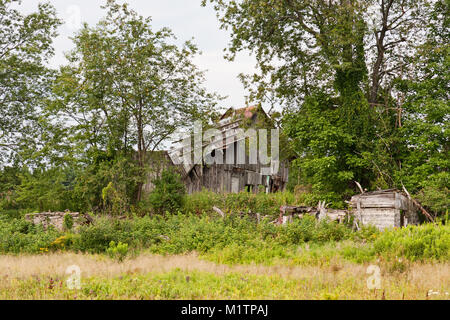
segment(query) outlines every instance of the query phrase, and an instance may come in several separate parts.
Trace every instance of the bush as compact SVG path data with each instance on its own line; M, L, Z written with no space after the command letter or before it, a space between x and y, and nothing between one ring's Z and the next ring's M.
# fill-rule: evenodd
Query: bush
M111 241L115 241L116 242L121 241L123 242L132 240L129 232L126 232L122 226L124 223L119 220L115 220L108 218L101 218L96 220L95 224L80 227L79 232L79 237L74 244L74 249L85 252L96 253L101 253L106 251Z
M125 252L124 246L135 251L144 249L156 254L179 254L196 252L213 261L227 263L260 263L271 264L279 260L294 264L327 263L336 256L359 263L372 261L379 256L388 262L400 258L410 261L423 260L450 261L450 225L437 225L429 224L404 228L386 230L382 232L368 226L355 233L347 226L326 220L318 222L314 217L306 216L302 219L295 219L293 223L280 226L269 223L269 219L263 219L258 225L252 217L229 214L224 218L214 215L180 214L157 216L134 217L124 220L103 217L96 219L95 224L79 226L76 234L59 232L53 228L44 231L43 227L22 219L0 219L0 253L43 253L54 250L68 250L95 253L106 253L118 257Z
M55 240L63 234L51 227L50 226L46 232L41 225L36 225L22 218L19 219L5 220L0 220L0 253L13 253L17 254L22 253L27 253L34 254L48 251L48 249Z
M172 170L164 170L160 178L153 180L154 188L150 194L148 198L148 202L155 212L161 214L167 212L174 213L178 211L183 208L186 192L185 187L181 180L180 175Z
M66 214L64 215L63 224L63 228L68 231L70 231L72 228L74 224L74 221L72 215L68 214Z
M213 213L213 206L219 207L223 211L229 213L233 212L236 213L240 212L247 213L259 213L262 215L276 216L279 214L281 205L290 205L303 204L298 202L293 193L289 192L280 192L268 194L262 193L255 194L247 192L219 194L206 190L189 195L186 199L183 211L187 213L194 213L198 214L205 213Z
M380 232L378 228L372 225L363 225L360 229L352 234L352 239L358 242L372 242L379 236Z
M125 259L128 253L128 244L120 242L116 245L115 241L111 241L109 245L109 247L106 251L109 256L113 259L118 261L121 262Z
M409 226L405 228L397 229L388 229L381 233L374 243L374 248L376 253L390 259L394 259L398 257L404 257L412 261L430 259L435 260L448 261L450 257L450 225L442 225L427 224L419 226Z

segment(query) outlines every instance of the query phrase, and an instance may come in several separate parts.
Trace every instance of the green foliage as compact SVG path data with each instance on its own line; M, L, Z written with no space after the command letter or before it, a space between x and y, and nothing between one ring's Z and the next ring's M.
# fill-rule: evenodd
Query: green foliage
M186 191L184 183L182 182L179 174L172 170L165 170L161 173L161 177L157 178L152 181L154 188L148 197L148 202L151 207L156 213L161 214L168 212L174 213L182 209L185 201Z
M134 203L135 196L140 182L141 182L140 173L141 171L133 159L131 155L121 155L116 152L108 152L91 150L90 154L95 161L80 170L75 182L73 195L79 205L79 211L93 211L117 215L123 214L128 211Z
M371 242L373 241L379 236L380 232L375 226L371 225L364 225L357 231L352 234L352 239L359 242Z
M404 184L411 193L415 193L422 204L437 214L444 214L450 205L450 175L449 171L450 163L450 129L449 125L450 105L448 97L450 77L450 34L449 1L436 1L433 12L429 17L430 23L430 31L424 44L419 47L419 53L414 61L420 68L419 76L406 80L397 82L397 87L405 96L403 125L400 131L402 144L408 147L402 159L402 167L396 174L397 181Z
M37 10L26 15L22 14L17 6L22 4L16 0L1 0L0 5L0 95L0 161L8 163L12 157L22 160L30 160L30 152L36 154L47 141L42 141L42 130L45 126L45 119L40 119L40 112L44 106L45 99L49 97L51 93L50 87L53 76L52 72L45 65L53 54L52 41L56 35L56 29L62 23L56 16L56 12L53 6L48 3L39 4Z
M282 127L295 154L293 181L288 182L291 192L297 184L311 186L313 196L319 195L338 206L356 191L355 180L368 189L401 187L402 183L428 207L437 213L443 213L448 206L448 178L449 157L448 124L449 104L448 100L449 66L449 2L443 0L393 1L275 1L255 0L241 1L203 0L202 4L212 3L223 29L231 29L231 38L226 57L232 61L239 52L249 50L256 57L258 72L252 75L241 75L241 79L251 93L249 99L287 106L283 113ZM380 13L380 19L373 19L365 13L370 8ZM408 19L402 18L407 11Z
M386 230L375 240L374 245L375 253L379 254L387 258L391 259L399 257L404 257L412 261L432 259L447 261L450 259L450 225L439 225L427 224L419 227L411 226L395 230Z
M16 209L19 207L17 203L14 198L15 194L15 189L20 183L20 169L16 166L9 167L5 167L0 170L0 210L11 210Z
M52 243L62 234L53 228L49 228L46 232L41 226L37 226L30 222L23 219L0 219L0 253L12 253L16 254L23 253L27 253L34 254L47 252Z
M205 213L211 213L215 212L211 209L215 206L226 212L260 213L262 215L278 216L281 205L289 205L304 204L302 200L290 192L280 192L267 194L265 193L258 193L256 194L248 192L232 193L220 194L209 191L205 189L206 190L189 195L186 199L183 211L187 213L194 213L198 214Z
M293 170L297 172L297 180L302 184L311 185L312 194L324 196L328 202L338 205L341 200L351 195L354 191L354 180L359 181L365 185L374 179L372 163L359 156L364 153L369 155L374 147L366 143L373 139L373 132L368 131L373 115L366 105L356 104L352 107L359 114L347 115L343 114L348 107L336 108L337 101L328 95L320 94L306 98L299 112L287 114L284 119L284 127L287 135L292 138L293 148L304 155L293 162ZM348 124L348 119L355 119L359 119L358 128L352 128L352 124Z
M125 242L127 237L130 242L132 239L129 234L124 230L123 225L120 221L115 221L110 218L105 218L103 219L97 219L94 225L82 226L79 230L79 237L75 243L74 248L83 252L97 253L101 253L106 251L111 241L119 242L120 241Z
M55 167L50 169L43 169L37 168L31 173L26 169L20 176L21 183L14 188L14 199L21 208L25 208L32 211L37 210L41 212L50 210L53 211L62 211L68 209L73 209L74 205L72 199L73 177L70 173L70 171Z
M68 214L65 214L63 219L63 225L64 229L68 231L72 230L73 224L74 226L74 221L72 215Z
M125 213L127 208L126 205L126 197L122 195L117 191L112 182L110 182L106 187L102 189L102 195L103 205L106 213L113 214L121 214Z
M89 155L103 149L115 160L121 157L126 157L133 160L138 169L134 176L137 180L134 193L130 195L126 189L121 191L135 203L142 199L142 189L147 173L147 162L150 153L154 150L177 129L184 128L195 120L206 121L212 112L218 97L214 94L209 94L203 86L204 74L194 65L193 60L198 53L197 47L189 41L179 46L174 44L175 35L167 28L156 30L151 23L151 18L140 16L126 4L120 4L111 0L103 7L106 11L106 15L94 28L86 25L73 37L75 47L67 56L70 64L62 68L54 87L55 100L47 108L48 117L56 122L62 119L74 119L72 123L60 121L64 126L59 129L64 131L74 143L74 147L69 152L86 159ZM119 191L118 183L114 180L115 188ZM109 181L100 188L105 188Z
M106 252L110 257L111 258L121 262L125 259L128 254L128 244L120 242L116 244L114 241L111 241L108 248L107 248Z
M410 261L450 261L450 225L437 225L429 224L404 228L387 230L380 232L368 226L354 233L349 227L326 220L318 221L308 216L286 225L277 226L264 219L258 224L251 218L232 215L222 218L218 216L177 214L176 215L135 217L124 220L101 217L97 218L94 224L80 226L76 234L60 232L51 228L45 232L42 228L22 219L0 219L0 253L43 253L53 250L67 250L94 253L107 253L118 259L124 259L130 250L140 251L144 250L158 254L180 254L196 252L206 259L216 262L229 264L260 263L267 265L280 264L291 265L330 264L340 257L344 259L359 263L369 262L381 257L386 262L402 259Z

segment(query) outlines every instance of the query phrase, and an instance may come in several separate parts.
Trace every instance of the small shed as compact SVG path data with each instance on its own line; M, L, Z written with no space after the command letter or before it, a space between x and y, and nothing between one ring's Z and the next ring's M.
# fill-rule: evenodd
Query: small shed
M389 227L403 227L409 225L417 225L419 222L419 218L417 209L412 201L401 192L395 189L389 189L363 193L352 197L350 203L352 210L357 221L362 225L373 225L382 230Z

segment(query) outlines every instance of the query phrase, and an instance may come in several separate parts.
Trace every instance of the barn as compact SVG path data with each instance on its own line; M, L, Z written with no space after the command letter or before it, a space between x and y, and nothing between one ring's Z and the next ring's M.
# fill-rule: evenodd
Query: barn
M218 163L208 164L203 161L199 164L180 164L183 156L179 153L182 147L178 147L159 153L163 160L163 165L157 165L157 170L152 170L144 187L145 192L151 191L152 187L151 180L160 174L161 169L174 165L181 175L186 187L187 192L191 194L206 189L219 193L237 193L243 191L255 193L260 192L270 193L285 190L288 179L289 170L288 161L273 161L269 164L262 164L258 159L257 163L251 163L247 152L244 163L237 161L233 163ZM259 128L264 127L270 129L270 118L261 107L250 106L239 109L230 108L223 114L215 125L215 129L221 131L222 137L214 144L215 148L211 151L211 155L216 156L216 153L222 155L223 159L227 159L230 152L236 161L237 155L237 144L242 140L249 139L240 137L237 133L238 129ZM202 147L202 154L207 144L209 143L204 143Z

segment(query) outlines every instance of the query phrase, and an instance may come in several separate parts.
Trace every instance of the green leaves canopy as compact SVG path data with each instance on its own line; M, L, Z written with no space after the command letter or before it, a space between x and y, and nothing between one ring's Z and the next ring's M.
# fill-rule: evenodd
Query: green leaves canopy
M42 126L39 120L39 112L43 107L43 102L50 94L51 71L46 68L45 64L53 54L52 41L56 34L56 30L60 23L56 16L54 8L49 4L40 4L36 12L26 15L21 14L16 7L20 2L16 0L0 0L0 146L0 161L6 161L7 156L16 156L19 150L37 148L42 144L37 139L42 132Z

